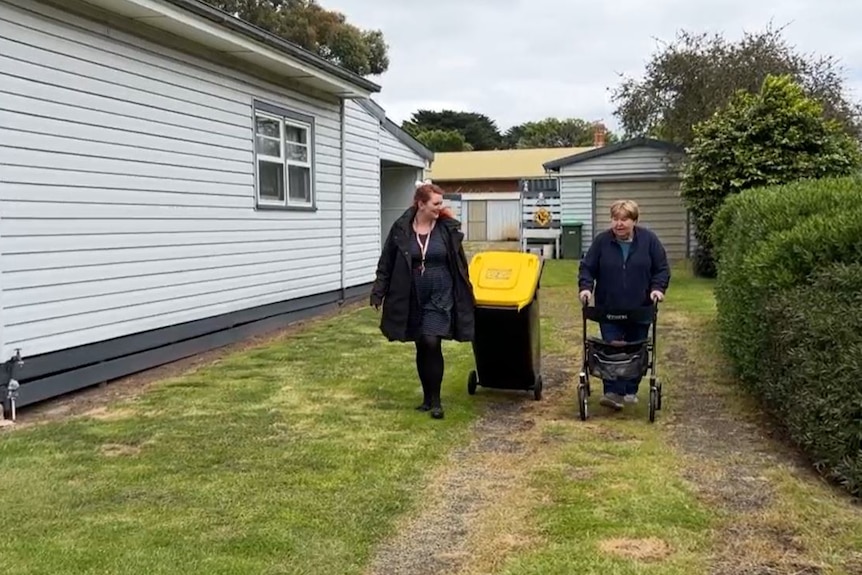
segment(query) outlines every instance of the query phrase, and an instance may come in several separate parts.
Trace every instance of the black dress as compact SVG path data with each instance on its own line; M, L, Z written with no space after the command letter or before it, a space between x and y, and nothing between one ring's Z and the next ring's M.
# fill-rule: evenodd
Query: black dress
M425 260L424 274L421 269L422 259L421 251L415 230L410 235L410 251L412 263L413 289L416 297L411 298L409 322L409 335L414 342L420 335L435 336L447 339L452 338L452 328L454 300L453 289L453 279L450 272L446 246L440 231L436 225L431 232L429 240L425 234L418 236L422 243L428 242Z

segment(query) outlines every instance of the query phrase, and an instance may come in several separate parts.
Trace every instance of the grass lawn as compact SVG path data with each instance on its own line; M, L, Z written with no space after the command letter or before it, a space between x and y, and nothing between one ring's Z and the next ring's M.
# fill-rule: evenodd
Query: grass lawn
M533 440L545 446L527 481L541 493L529 515L533 524L528 530L538 534L531 548L494 562L493 570L479 564L463 572L514 575L589 573L639 574L862 573L862 512L841 495L792 463L792 454L759 453L758 449L781 449L748 430L757 408L750 399L741 396L720 357L713 329L715 306L711 281L693 277L687 268L673 269L672 287L659 313L658 369L666 399L655 424L648 424L646 399L628 413L611 414L597 405L602 383L593 380L592 415L588 422L578 422L573 399L575 373L569 373L573 384L565 402L550 409L538 426ZM573 363L581 358L570 343L580 344L580 321L561 321L577 313L574 262L553 262L544 291L551 318L545 322L553 351L570 355ZM687 413L694 401L710 404Z
M660 314L660 368L667 400L655 424L648 424L645 402L620 414L607 414L596 404L602 385L595 381L591 420L578 421L573 388L580 358L580 324L575 285L576 262L552 261L547 264L542 286L543 344L549 378L557 377L542 402L466 392L466 374L473 364L469 345L446 345L445 420L438 421L412 409L421 399L411 346L386 343L377 329L378 314L367 308L351 311L154 386L139 395L92 413L0 433L0 504L7 529L0 541L0 573L17 574L173 573L192 574L358 574L366 571L379 547L425 507L427 490L452 452L478 439L471 427L493 403L523 401L531 423L518 437L525 451L488 459L489 470L504 461L513 478L494 487L498 507L475 514L452 573L498 574L643 573L853 573L854 549L862 549L862 515L834 492L782 460L764 459L746 436L720 435L726 430L712 420L690 417L691 385L727 407L721 416L734 428L751 414L751 405L737 395L718 357L711 334L714 306L710 283L675 270L671 293ZM760 563L762 571L718 570L736 557ZM785 533L795 547L789 551L768 534ZM738 508L731 504L748 496L764 504Z
M229 357L211 366L161 384L135 399L112 406L107 412L17 430L0 436L0 504L9 531L0 539L0 572L9 574L158 573L208 574L247 573L359 573L374 544L389 534L393 520L421 498L423 477L449 449L465 439L465 430L478 411L464 392L446 394L446 420L437 421L412 409L422 400L410 348L385 342L376 327L377 313L365 308L321 323L308 330ZM452 346L447 350L449 389L460 389L472 355L466 346Z

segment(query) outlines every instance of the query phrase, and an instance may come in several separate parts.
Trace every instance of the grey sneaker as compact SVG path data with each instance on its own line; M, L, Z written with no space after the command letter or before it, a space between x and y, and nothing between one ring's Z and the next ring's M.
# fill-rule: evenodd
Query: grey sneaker
M618 394L612 393L608 393L603 395L599 402L603 406L616 410L621 410L623 407L623 398Z
M631 404L635 404L638 403L638 398L636 395L632 394L627 394L623 399L625 403Z

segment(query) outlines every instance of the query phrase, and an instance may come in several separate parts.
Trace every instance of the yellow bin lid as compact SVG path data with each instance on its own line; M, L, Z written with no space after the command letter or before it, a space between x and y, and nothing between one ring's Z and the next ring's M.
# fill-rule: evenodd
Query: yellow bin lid
M473 287L476 304L480 306L490 306L513 307L519 310L526 306L533 300L539 281L541 269L541 260L537 255L530 253L499 251L489 251L474 254L469 266L469 275Z

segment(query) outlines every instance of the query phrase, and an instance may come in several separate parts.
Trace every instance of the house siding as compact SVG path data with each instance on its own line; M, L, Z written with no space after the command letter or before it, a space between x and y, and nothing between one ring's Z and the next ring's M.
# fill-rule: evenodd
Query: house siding
M584 250L588 249L592 235L592 178L583 178L561 177L560 181L561 219L563 223L582 222L582 245Z
M379 152L379 121L356 102L348 100L345 104L345 140L346 144L345 161L346 186L349 208L345 214L346 237L345 250L345 266L346 282L349 287L373 281L380 250L381 208L381 186Z
M0 190L0 262L2 293L3 355L7 357L16 347L29 356L340 288L341 151L339 106L280 88L242 73L159 46L78 17L24 0L0 0L0 162L4 170ZM256 99L315 117L315 211L255 211L252 105ZM380 227L360 225L358 216L348 229L348 243L357 251L376 245ZM374 174L359 167L362 150L354 145L351 176L361 179L363 193L370 195ZM352 285L367 278L356 265L347 274Z
M595 177L609 175L639 175L668 173L668 152L653 148L642 146L624 150L565 166L560 168L560 177L582 176Z
M398 163L404 165L419 168L425 168L427 164L426 160L397 139L393 134L381 125L378 122L380 147L379 155L382 160L386 160Z
M653 177L668 174L669 166L668 152L644 146L641 146L587 160L560 168L560 182L563 222L578 221L583 223L582 234L582 249L586 251L590 247L594 233L593 224L593 182L597 179L612 179L616 177ZM597 214L597 225L601 227L604 214Z

